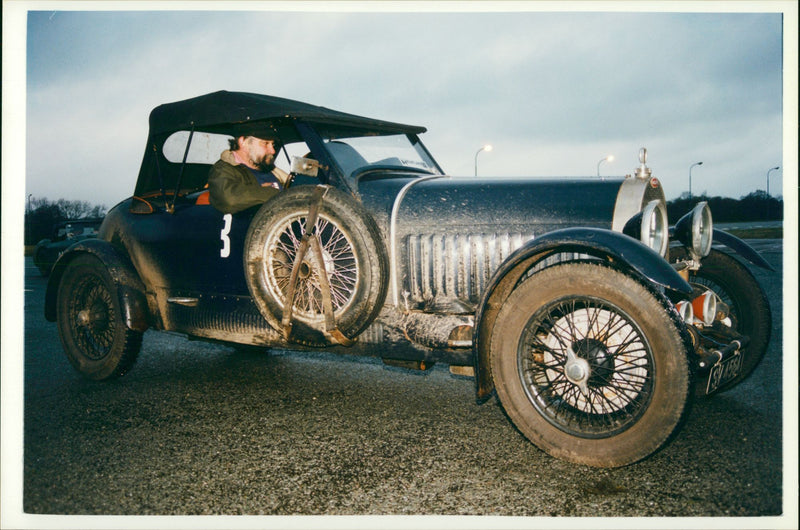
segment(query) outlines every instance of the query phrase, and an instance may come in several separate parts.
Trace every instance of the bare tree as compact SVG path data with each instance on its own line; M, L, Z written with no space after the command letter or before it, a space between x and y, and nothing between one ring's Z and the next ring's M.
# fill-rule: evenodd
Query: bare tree
M89 218L102 218L108 209L104 205L92 205L87 201L74 201L63 199L52 202L45 198L30 197L25 215L25 243L31 245L44 238L50 237L53 227L56 223L70 219Z
M59 199L56 203L63 216L67 219L75 219L89 216L93 206L87 201L71 201L63 199Z

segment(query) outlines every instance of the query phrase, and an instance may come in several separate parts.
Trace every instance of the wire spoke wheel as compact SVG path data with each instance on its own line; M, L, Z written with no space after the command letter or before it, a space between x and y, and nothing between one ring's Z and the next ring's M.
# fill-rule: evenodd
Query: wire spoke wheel
M87 254L75 258L66 267L59 285L57 305L57 318L60 337L69 361L85 377L96 380L106 379L123 375L134 365L141 347L143 332L128 329L123 319L117 289L104 265L98 258Z
M532 442L552 455L572 462L601 467L616 467L630 464L647 457L665 444L681 423L691 396L692 377L686 347L669 303L637 278L599 262L561 262L536 271L516 287L502 303L493 325L490 347L491 371L499 400L514 425Z
M323 216L319 216L312 232L319 237L322 248L324 270L330 282L334 313L341 313L352 302L357 286L359 274L359 263L351 242L339 226ZM281 305L285 306L292 268L296 259L306 224L306 216L291 216L280 223L280 228L268 239L264 248L265 254L263 262L268 285L276 299L282 301ZM323 314L322 290L320 277L321 269L315 262L314 254L309 247L300 266L294 304L294 313L311 320Z
M80 280L74 291L74 298L69 301L68 317L76 343L81 349L86 357L92 360L100 360L110 352L114 341L114 332L117 325L116 316L111 309L112 303L111 295L101 279L95 275L88 275Z
M541 309L531 319L525 329L518 352L519 375L533 404L539 412L558 428L577 436L590 437L610 436L634 423L646 408L653 389L652 354L644 336L633 321L619 309L603 301L581 298L568 298Z

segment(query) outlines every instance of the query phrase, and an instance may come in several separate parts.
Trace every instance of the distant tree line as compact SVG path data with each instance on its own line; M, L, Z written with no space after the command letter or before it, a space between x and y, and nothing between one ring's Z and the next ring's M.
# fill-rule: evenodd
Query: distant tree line
M92 205L87 201L71 201L62 199L52 202L45 198L36 198L30 197L25 212L25 226L24 245L34 245L40 240L51 237L55 225L68 219L103 218L108 208L103 205Z
M667 202L669 221L670 225L674 223L683 215L691 210L697 203L704 201L708 203L712 213L713 221L718 222L741 222L771 220L783 220L783 200L766 194L764 190L758 190L738 199L723 197L709 197L704 194L700 196L689 196L687 191L678 198Z

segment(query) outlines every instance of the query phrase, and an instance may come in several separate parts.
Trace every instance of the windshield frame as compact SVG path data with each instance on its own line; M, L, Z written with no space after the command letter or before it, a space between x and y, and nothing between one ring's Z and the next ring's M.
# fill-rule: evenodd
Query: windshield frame
M412 174L416 177L426 175L443 175L444 172L417 135L412 133L389 133L355 128L327 127L319 125L315 128L326 156L345 181L357 189L357 179L368 173L385 173L389 176L396 173Z

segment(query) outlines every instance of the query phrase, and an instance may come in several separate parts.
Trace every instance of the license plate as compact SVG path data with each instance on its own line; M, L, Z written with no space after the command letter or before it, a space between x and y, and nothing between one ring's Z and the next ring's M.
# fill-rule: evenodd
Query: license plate
M743 358L742 352L738 351L723 361L716 364L710 370L706 393L710 394L715 391L721 386L739 375L742 366Z

